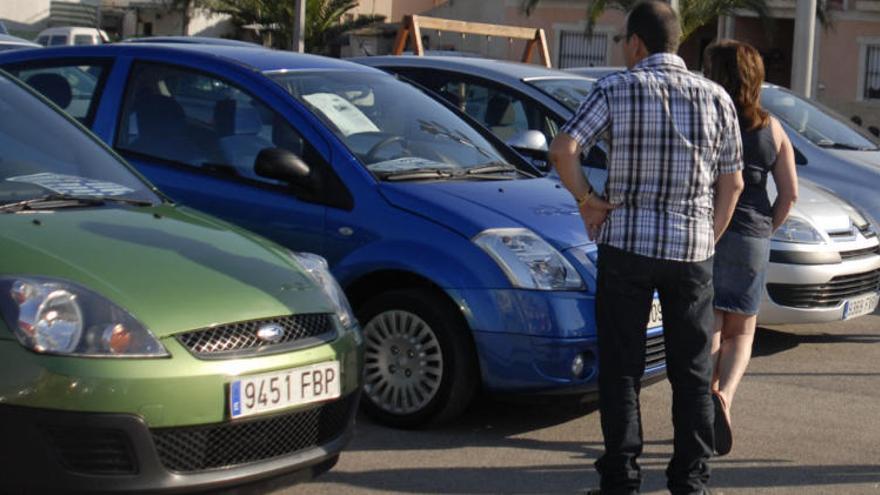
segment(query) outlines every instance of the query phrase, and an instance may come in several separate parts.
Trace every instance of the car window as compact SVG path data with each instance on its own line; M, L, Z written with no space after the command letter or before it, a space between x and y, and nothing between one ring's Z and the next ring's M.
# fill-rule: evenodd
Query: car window
M37 43L43 46L47 46L48 45L49 37L44 35L45 36L39 36L36 42Z
M12 73L35 89L76 119L89 126L98 100L96 92L106 74L108 66L102 63L94 64L41 66L39 67L19 66L9 69Z
M503 151L495 147L479 132L451 111L421 91L386 74L361 71L315 71L271 72L267 74L323 121L367 168L380 177L389 177L395 174L427 169L454 172L481 166L506 162Z
M74 41L73 45L91 45L96 44L94 36L90 35L74 35L73 41Z
M833 111L815 102L803 99L788 91L777 87L769 87L762 90L761 103L769 112L790 126L797 132L818 146L826 148L831 148L861 150L876 150L877 146L871 139L852 127L846 119Z
M97 138L82 131L59 112L48 106L9 78L0 75L0 114L16 116L12 118L0 119L0 149L4 150L0 164L0 205L54 194L115 196L152 201L159 201L148 185L140 179L122 162L105 148Z
M48 45L53 46L66 45L68 39L66 35L55 35L50 37Z
M132 71L126 91L116 144L117 148L213 172L279 185L285 183L258 176L255 172L255 160L261 150L269 148L283 148L291 151L313 165L320 161L314 150L286 120L267 106L241 89L212 75L166 65L139 62Z
M444 71L402 70L401 74L425 86L439 94L490 130L503 141L507 141L519 133L529 130L536 130L544 133L549 143L558 131L558 126L540 106L511 88L494 84L479 78L466 76Z
M573 112L580 106L592 89L594 83L591 80L570 78L549 78L545 79L532 79L524 82L535 87L543 92Z

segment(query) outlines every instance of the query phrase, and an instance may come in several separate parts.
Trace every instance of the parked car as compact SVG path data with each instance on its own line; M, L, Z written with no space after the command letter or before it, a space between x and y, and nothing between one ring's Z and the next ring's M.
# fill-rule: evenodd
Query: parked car
M872 136L833 110L813 100L805 99L780 86L764 83L762 91L761 105L781 122L791 140L795 150L797 163L804 166L798 168L799 176L808 179L850 202L875 225L880 218L880 195L876 195L876 185L880 183L880 149ZM598 77L612 71L623 70L622 67L572 69L568 71L580 75Z
M841 199L805 180L800 180L800 198L789 219L776 233L771 244L771 258L766 289L759 316L759 323L766 324L811 323L847 319L873 312L877 305L880 288L880 247L876 232L877 226ZM474 119L530 156L540 155L565 121L569 119L591 89L594 79L532 65L491 60L435 57L388 57L358 58L359 62L396 73L429 89L463 109ZM607 175L604 169L604 153L599 145L584 157L586 175L601 190ZM809 167L799 167L799 173Z
M289 473L316 474L332 467L351 434L360 388L363 339L343 295L319 256L295 253L224 222L168 201L95 137L22 84L0 70L0 114L16 116L0 120L0 303L0 456L2 493L45 493L154 492L216 489Z
M5 34L0 34L0 52L11 50L15 50L31 48L41 48L41 45L39 45L18 37Z
M102 30L96 28L84 27L54 27L45 29L39 33L34 41L40 45L45 47L49 46L88 45L93 45L109 43L109 39L106 33Z
M345 61L259 48L188 44L123 44L40 51L36 57L0 57L0 63L17 74L38 70L62 71L72 66L101 68L90 105L88 125L171 197L262 234L294 250L316 252L326 257L346 292L363 327L366 342L365 411L390 424L409 427L450 418L461 412L481 385L488 392L586 394L596 391L596 339L594 319L595 247L586 236L573 199L553 180L537 177L537 171L489 132L474 128L446 106L381 71ZM661 319L656 310L649 323L646 379L663 377L664 361Z

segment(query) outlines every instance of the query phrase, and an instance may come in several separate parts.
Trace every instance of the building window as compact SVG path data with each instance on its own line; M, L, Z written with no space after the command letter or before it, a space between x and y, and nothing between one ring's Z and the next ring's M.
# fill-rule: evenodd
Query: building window
M595 33L588 35L581 30L560 31L559 68L604 66L608 65L608 51L609 35L605 33Z
M880 44L874 44L865 46L865 73L863 99L880 99Z

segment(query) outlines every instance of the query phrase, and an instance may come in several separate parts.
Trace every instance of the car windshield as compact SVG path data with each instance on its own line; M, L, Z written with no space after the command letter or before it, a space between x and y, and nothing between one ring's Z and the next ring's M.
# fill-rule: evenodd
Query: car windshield
M877 145L869 138L851 126L845 118L818 104L805 100L786 90L775 87L763 88L761 100L761 105L778 118L790 126L796 131L818 146L832 148L860 150L878 150Z
M0 75L0 115L17 117L0 119L0 178L0 205L14 203L48 196L107 197L153 202L158 202L159 198L136 176L94 138L89 136L63 116L5 76Z
M526 83L535 87L543 92L573 112L576 110L593 88L593 81L579 78L552 78L550 79L537 79L525 80Z
M268 74L327 124L368 169L379 176L416 171L447 171L453 174L477 167L505 162L504 157L478 132L448 109L417 89L385 74L340 71L336 72L276 72Z

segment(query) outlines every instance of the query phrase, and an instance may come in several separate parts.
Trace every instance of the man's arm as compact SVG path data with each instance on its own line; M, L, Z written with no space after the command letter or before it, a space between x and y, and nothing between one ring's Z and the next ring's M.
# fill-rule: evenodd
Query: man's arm
M585 146L592 146L603 132L607 129L609 120L607 103L601 90L596 88L580 106L574 117L566 123L551 144L548 155L549 162L557 171L564 186L574 197L578 203L580 212L590 238L595 238L612 205L594 194L582 171L580 160L581 153Z
M595 239L602 224L613 207L611 204L594 194L583 173L580 162L581 149L576 140L564 132L557 135L551 144L549 155L549 161L557 171L564 186L575 198L578 203L579 210L590 238Z
M727 228L733 215L736 204L744 186L741 171L736 172L719 176L715 186L714 225L714 232L715 242L717 243Z

